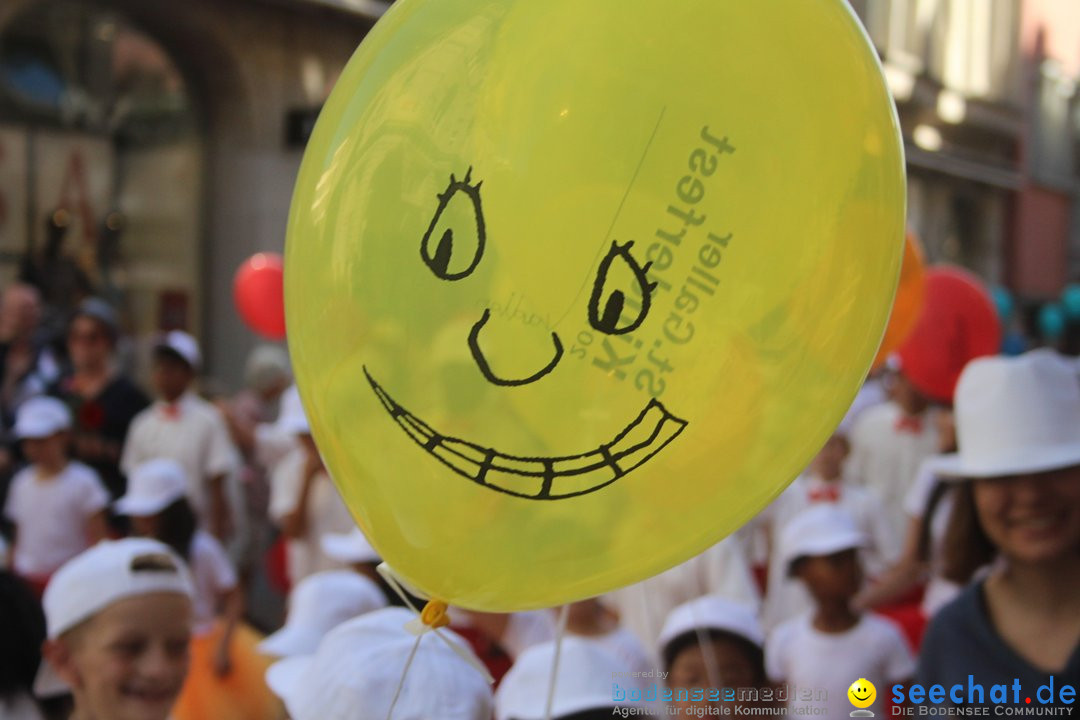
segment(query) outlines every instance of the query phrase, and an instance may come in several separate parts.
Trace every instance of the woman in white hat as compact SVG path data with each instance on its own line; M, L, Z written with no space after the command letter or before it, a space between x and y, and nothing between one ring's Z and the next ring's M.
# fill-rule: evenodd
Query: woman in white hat
M974 361L965 369L957 388L955 402L959 452L938 466L938 473L960 479L946 541L946 576L958 582L968 581L982 567L985 574L939 612L925 635L916 679L925 686L943 685L946 705L1006 704L1071 706L1080 680L1080 385L1071 366L1053 352L1037 351L1018 358L990 358ZM994 685L1008 686L1008 693L992 693Z

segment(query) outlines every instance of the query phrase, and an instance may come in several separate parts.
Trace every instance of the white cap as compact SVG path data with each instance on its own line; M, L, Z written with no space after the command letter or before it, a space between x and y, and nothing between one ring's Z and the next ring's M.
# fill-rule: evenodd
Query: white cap
M178 330L173 330L161 336L155 345L155 349L168 349L183 359L193 370L197 370L201 364L201 354L198 342L191 334Z
M625 687L640 687L640 680L631 677L632 668L597 643L581 637L567 636L562 639L551 717L560 717L593 709L604 709L624 705L613 698L612 677L620 677L619 684ZM530 647L522 653L502 680L496 695L496 720L540 720L544 718L552 671L556 643L551 641Z
M327 571L310 575L298 583L290 592L288 617L283 627L263 640L259 645L260 652L271 656L285 657L315 653L323 637L333 628L350 619L386 606L386 597L377 585L369 579L351 571Z
M759 647L763 646L765 638L763 630L754 608L714 595L705 595L678 606L671 611L665 620L658 641L662 653L673 640L688 632L700 630L718 630L740 637Z
M279 432L288 435L305 434L310 433L310 425L301 401L297 386L294 384L285 391L281 398L279 415L275 424Z
M1051 350L1036 350L1017 357L990 357L974 360L966 366L957 384L954 407L959 453L934 459L933 469L938 475L968 478L983 478L1046 472L1080 464L1080 388L1074 364Z
M418 640L404 628L416 615L403 608L390 607L375 611L347 621L327 634L314 655L288 658L271 666L266 675L268 685L284 702L292 720L385 720L406 663ZM444 639L429 631L421 637L393 712L393 720L489 720L492 712L492 694L486 678L448 647ZM438 632L458 644L463 652L469 652L466 643L458 636L444 629Z
M323 535L320 542L323 552L330 558L336 561L350 564L365 563L377 563L382 560L362 531L358 527L347 533L331 533Z
M101 542L78 555L60 567L52 576L45 590L42 601L49 639L55 639L118 601L149 594L172 593L194 598L194 588L188 569L182 559L167 545L147 538L129 538L121 540ZM63 693L67 688L48 662L42 662L34 684L34 695L47 697Z
M790 571L791 562L805 556L825 556L845 550L862 547L866 541L864 534L858 529L854 517L847 511L831 503L817 504L795 516L781 533L780 546L783 564Z
M47 396L38 396L26 400L17 410L14 431L15 436L19 439L38 439L50 437L56 433L69 429L72 424L71 412L65 403L55 398Z
M128 516L143 517L155 515L187 494L188 483L186 471L177 461L169 458L158 458L140 464L128 477L127 493L113 504L117 512Z

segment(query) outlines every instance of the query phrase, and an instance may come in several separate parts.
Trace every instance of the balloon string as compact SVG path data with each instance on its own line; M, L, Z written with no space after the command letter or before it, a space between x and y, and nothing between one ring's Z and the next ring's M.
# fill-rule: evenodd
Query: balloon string
M419 611L409 598L408 593L416 597L425 598L423 594L410 587L407 594L403 583L390 566L384 562L377 565L377 572L385 579L387 583L402 600L408 608L418 615L418 626L406 627L419 636L431 631L437 636L457 655L480 673L489 684L494 684L494 680L486 666L471 653L441 633L439 629L449 625L448 606L444 601L428 599L423 609ZM404 683L404 671L402 681ZM408 664L405 669L407 673Z
M695 605L691 608L694 616L695 631L706 671L706 677L709 683L709 687L719 690L721 681L720 673L715 654L710 647L711 639L704 628L700 612L700 608Z
M559 613L555 643L555 650L553 658L551 675L549 681L548 693L546 701L544 720L551 720L556 688L556 683L560 661L562 641L565 634L568 617L569 605L563 605Z
M406 661L386 716L386 720L391 720L397 702L403 689L407 674L415 657L417 651L423 636L418 634L409 655Z

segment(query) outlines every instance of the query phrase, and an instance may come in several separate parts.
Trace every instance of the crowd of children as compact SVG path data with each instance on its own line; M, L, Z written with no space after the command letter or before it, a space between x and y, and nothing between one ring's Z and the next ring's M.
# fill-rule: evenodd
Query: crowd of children
M12 471L0 497L7 530L0 538L0 718L103 720L242 720L315 719L586 720L624 711L689 717L729 714L888 715L893 702L916 702L916 688L964 686L963 697L944 695L942 704L990 704L989 691L968 697L969 675L986 688L1016 679L1032 692L1052 677L1056 688L1080 686L1080 378L1075 364L1050 351L972 361L962 375L952 404L932 403L900 365L875 376L804 474L738 534L655 578L562 608L498 615L454 610L419 624L416 599L377 572L378 555L353 523L322 463L281 355L261 348L252 358L258 391L242 402L210 402L195 392L202 357L194 337L174 330L153 345L153 401L130 413L140 392L117 369L118 328L102 303L89 301L69 324L68 355L82 358L83 372L59 370L53 383L20 384L5 408ZM282 546L288 612L268 624L253 618L251 594L271 592L257 563L268 559L266 529ZM99 442L87 442L96 420L87 414L108 387L120 401L104 403L125 425ZM847 693L855 682L878 691L856 706ZM1 314L26 303L23 291L5 294ZM101 346L94 362L87 361L90 336ZM96 367L96 381L72 380ZM1060 692L1048 704L1071 705Z

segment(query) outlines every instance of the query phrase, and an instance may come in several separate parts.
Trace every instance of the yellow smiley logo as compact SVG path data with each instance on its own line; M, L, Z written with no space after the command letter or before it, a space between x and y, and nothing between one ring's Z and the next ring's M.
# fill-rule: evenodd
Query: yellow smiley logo
M874 685L864 678L860 678L849 686L847 695L849 700L854 707L862 709L870 707L874 702L876 698L876 689Z
M709 548L761 510L803 469L839 423L872 362L890 313L903 247L905 182L901 138L877 58L846 3L805 0L760 4L683 0L675 12L647 3L509 0L398 0L356 53L328 98L306 150L290 210L284 283L289 347L312 434L344 501L383 559L405 583L435 598L477 610L501 612L563 604L644 579Z

